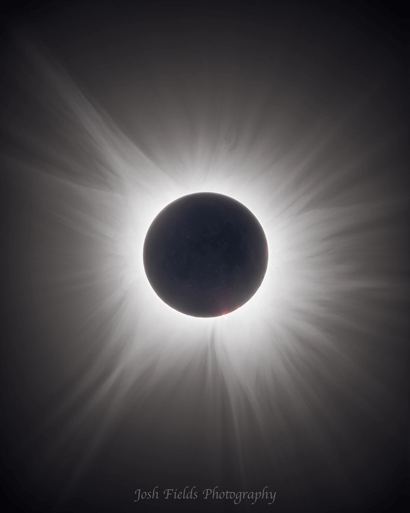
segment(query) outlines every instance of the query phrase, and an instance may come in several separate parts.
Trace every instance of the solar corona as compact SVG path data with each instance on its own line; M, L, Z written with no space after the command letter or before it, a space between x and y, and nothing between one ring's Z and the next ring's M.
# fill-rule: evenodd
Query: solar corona
M100 512L186 512L265 511L301 513L311 509L316 513L410 511L401 501L408 499L410 322L409 239L410 203L408 66L403 34L394 42L388 9L359 9L344 2L328 2L323 9L311 2L32 2L18 3L3 39L0 88L0 195L2 246L2 384L3 480L13 503L7 511Z

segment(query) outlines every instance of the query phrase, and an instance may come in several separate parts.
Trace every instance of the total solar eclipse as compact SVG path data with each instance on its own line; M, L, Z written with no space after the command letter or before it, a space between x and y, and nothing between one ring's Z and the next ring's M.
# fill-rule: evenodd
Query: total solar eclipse
M239 202L225 195L213 193L197 193L182 197L171 203L158 214L148 230L144 244L143 258L146 275L152 287L161 300L177 311L194 317L215 317L227 314L242 306L255 294L262 282L267 268L268 256L268 246L264 232L259 222L249 209Z

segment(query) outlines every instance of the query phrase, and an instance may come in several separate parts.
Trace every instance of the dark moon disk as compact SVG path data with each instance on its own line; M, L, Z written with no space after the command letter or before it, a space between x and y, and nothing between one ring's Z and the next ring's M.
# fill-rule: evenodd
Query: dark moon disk
M254 215L241 203L227 196L214 193L197 193L182 197L166 206L152 222L145 239L143 256L146 275L156 294L167 304L179 312L196 317L214 317L223 315L233 311L245 304L255 293L261 284L267 268L268 256L268 245L263 229Z

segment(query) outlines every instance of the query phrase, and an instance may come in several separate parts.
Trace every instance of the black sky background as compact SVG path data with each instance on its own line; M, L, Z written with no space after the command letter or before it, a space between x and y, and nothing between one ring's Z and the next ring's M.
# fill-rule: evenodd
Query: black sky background
M103 402L77 431L73 442L57 448L57 433L76 416L98 387L97 381L44 428L44 420L52 416L98 355L106 327L86 335L71 320L81 318L83 308L98 301L98 290L88 289L80 300L74 290L58 300L39 282L44 275L57 276L59 267L46 269L61 247L81 258L63 265L87 267L92 250L85 236L56 228L47 213L53 204L47 187L27 172L17 173L1 161L1 224L3 247L1 258L1 360L3 499L10 511L106 512L151 511L230 511L327 512L408 511L409 501L409 408L408 295L375 298L368 308L387 313L371 320L381 335L339 328L348 353L359 347L359 364L369 369L377 384L372 393L384 423L379 426L360 404L354 402L356 380L347 393L323 384L323 405L332 404L330 414L350 441L342 448L336 435L327 449L350 474L335 480L315 451L322 443L310 444L302 425L289 424L289 445L279 447L273 437L275 416L265 416L263 431L245 400L237 428L225 375L218 371L212 347L204 350L196 366L182 376L170 375L150 390L136 382L134 398L113 414L105 440L77 477L78 466L108 415ZM5 3L2 12L1 155L21 155L37 164L44 157L17 135L31 132L59 152L58 117L45 95L40 106L36 79L23 57L15 36L22 34L58 59L89 98L104 108L123 131L159 165L164 165L156 149L160 143L171 146L172 113L165 115L155 104L154 81L169 81L169 95L189 109L195 104L189 94L190 74L222 84L216 105L224 105L232 87L234 111L241 123L241 99L261 88L277 73L282 109L296 103L289 120L300 120L281 149L286 154L317 112L342 112L364 98L368 103L359 127L351 125L345 130L358 132L358 146L380 138L380 130L399 135L390 155L391 173L370 168L381 191L406 195L409 191L408 149L409 89L409 46L406 8L395 5L300 2L54 2ZM218 486L220 490L259 491L265 486L278 493L274 505L195 500L154 501L134 504L134 489L197 487L197 491ZM409 248L408 212L404 209L388 220L388 227L378 226L384 234L386 263L380 263L380 272L407 285ZM73 169L63 170L67 179L96 181L105 179ZM33 254L40 245L48 260L33 263ZM287 410L286 395L279 394L273 408ZM271 99L266 116L280 111L281 102ZM335 152L360 151L341 141ZM237 430L246 433L238 450ZM358 312L356 321L366 323L366 313ZM269 120L259 123L260 136ZM355 300L345 308L351 316ZM41 277L32 276L36 269L43 269Z

